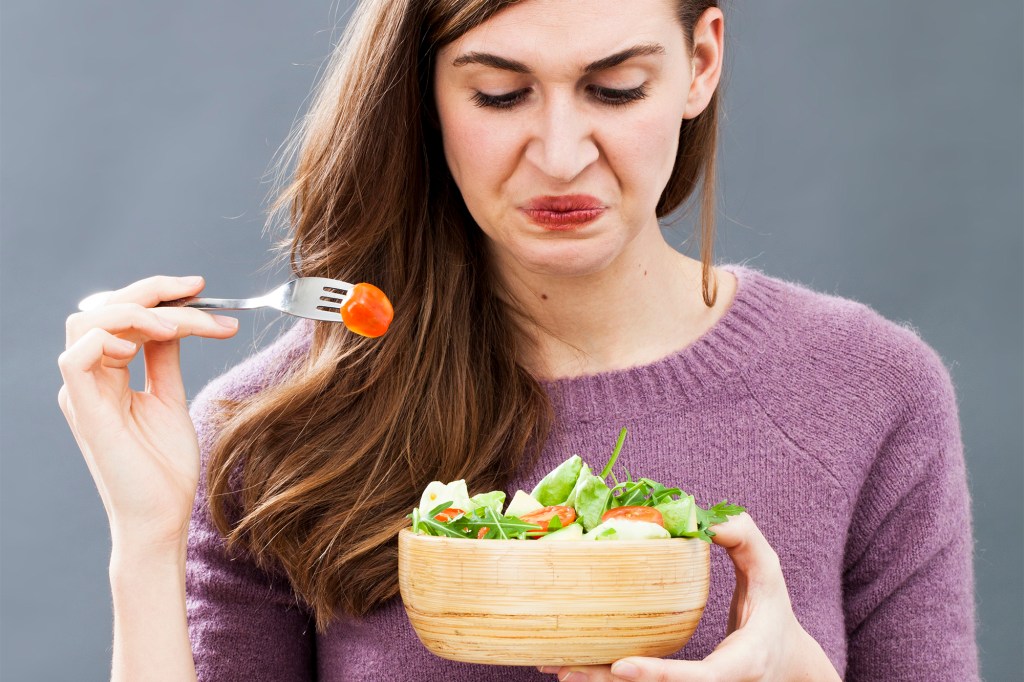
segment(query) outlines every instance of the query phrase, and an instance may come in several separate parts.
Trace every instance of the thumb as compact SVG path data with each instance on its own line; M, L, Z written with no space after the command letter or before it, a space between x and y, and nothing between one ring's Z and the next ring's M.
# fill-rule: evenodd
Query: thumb
M741 640L733 636L727 638L710 654L704 660L692 661L639 657L629 657L615 662L611 667L611 672L615 681L627 680L631 682L694 682L712 679L723 680L734 680L751 679L752 654L749 644L741 644Z
M684 661L642 657L629 657L615 662L611 667L611 671L614 681L661 682L684 682L688 680L695 680L706 679L702 673L707 673L707 666L699 661Z
M779 557L747 512L735 516L731 517L725 522L712 527L714 534L712 541L726 550L735 567L737 576L745 579L752 590L758 587L776 586L784 583Z

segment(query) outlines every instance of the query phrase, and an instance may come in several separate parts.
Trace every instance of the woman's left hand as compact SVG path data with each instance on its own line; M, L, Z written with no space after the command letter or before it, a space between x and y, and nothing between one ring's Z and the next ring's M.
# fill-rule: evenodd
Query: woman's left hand
M819 644L802 628L793 612L778 556L748 514L744 513L714 527L713 541L726 549L735 566L736 584L729 614L727 636L711 654L701 661L682 661L656 658L630 657L617 661L611 666L591 666L543 667L540 671L555 673L562 682L607 682L611 681L682 682L694 680L765 681L805 681L840 680L839 676Z

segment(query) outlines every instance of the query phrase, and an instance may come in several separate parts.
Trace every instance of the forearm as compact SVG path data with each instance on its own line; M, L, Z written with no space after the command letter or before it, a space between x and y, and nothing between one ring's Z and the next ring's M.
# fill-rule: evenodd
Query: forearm
M112 681L171 681L196 680L196 675L188 631L185 596L185 555L183 550L164 555L142 554L117 549L115 545L110 564L114 619Z

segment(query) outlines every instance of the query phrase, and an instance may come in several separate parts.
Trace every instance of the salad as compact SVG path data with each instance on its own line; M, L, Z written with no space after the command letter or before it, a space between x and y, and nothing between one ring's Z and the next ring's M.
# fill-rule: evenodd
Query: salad
M448 483L433 481L424 490L420 503L408 516L412 521L412 531L418 534L468 539L512 539L550 541L665 539L676 537L698 538L710 543L714 534L710 527L744 511L744 507L723 501L707 509L700 507L690 495L647 478L634 479L626 469L626 481L617 481L611 472L624 444L626 429L622 427L610 459L598 475L577 455L572 456L542 478L529 494L519 489L503 512L506 494L502 491L492 491L470 496L464 479Z

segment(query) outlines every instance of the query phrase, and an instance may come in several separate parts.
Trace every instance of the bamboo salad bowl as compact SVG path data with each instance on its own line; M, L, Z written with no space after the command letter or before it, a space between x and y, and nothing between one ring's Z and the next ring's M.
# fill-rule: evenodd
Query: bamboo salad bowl
M681 649L695 630L706 603L709 589L709 545L701 540L681 538L659 540L548 542L529 540L472 540L420 535L404 528L399 534L399 580L401 596L413 629L426 648L437 656L462 662L519 666L607 664L627 656L663 657Z

